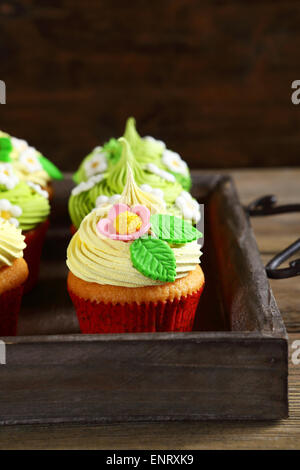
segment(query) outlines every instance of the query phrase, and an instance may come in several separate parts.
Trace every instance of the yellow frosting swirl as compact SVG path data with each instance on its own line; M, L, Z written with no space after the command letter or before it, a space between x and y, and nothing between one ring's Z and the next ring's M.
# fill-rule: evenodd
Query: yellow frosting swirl
M98 211L95 210L84 218L79 229L73 237L68 247L67 254L67 266L74 275L83 280L89 282L94 282L103 285L111 285L129 287L139 287L157 285L163 284L163 282L156 281L143 275L133 267L130 254L130 244L133 242L125 242L111 239L104 236L99 233L96 226L100 218ZM199 264L199 260L201 253L199 244L196 241L172 248L176 261L176 279L185 276Z
M127 181L121 196L117 203L121 203L126 204L131 207L138 205L142 205L147 207L150 211L151 215L159 213L162 214L168 213L166 211L166 205L164 201L149 193L144 192L139 188L135 182L132 171L130 166L128 164L128 174ZM109 203L105 203L100 207L96 209L99 219L107 216L113 204Z
M18 229L13 225L7 222L2 222L4 223L0 223L0 268L4 266L11 266L16 259L23 257L23 251L27 245L24 242L25 237L22 234L20 229Z
M155 214L158 213L162 214L166 213L164 201L160 199L149 193L144 192L139 188L135 182L132 170L128 163L127 170L127 180L120 199L119 199L118 203L126 204L130 207L137 205L144 205L149 209L151 214Z

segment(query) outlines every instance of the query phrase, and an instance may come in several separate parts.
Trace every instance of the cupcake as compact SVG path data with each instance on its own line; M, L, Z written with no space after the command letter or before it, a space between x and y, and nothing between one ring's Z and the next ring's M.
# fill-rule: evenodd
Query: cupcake
M26 261L23 258L23 251L25 247L24 239L25 237L21 234L21 230L16 228L14 225L7 222L0 222L0 336L11 336L16 335L18 315L20 308L24 285L25 282L28 277L28 269Z
M165 211L171 214L188 220L193 223L197 223L200 217L199 203L185 190L172 174L156 166L151 170L136 159L133 154L131 146L125 138L120 138L118 142L122 148L121 156L117 162L107 171L93 175L87 181L83 181L73 189L69 201L69 212L73 227L73 233L78 229L83 218L95 208L105 207L118 201L126 183L128 175L127 167L128 163L132 169L136 183L142 191L159 199L165 207Z
M144 170L146 170L144 184L150 185L150 180L146 177L148 173L161 176L171 182L179 182L183 189L188 192L191 188L191 179L189 170L186 163L177 152L167 149L166 144L162 141L149 136L142 138L137 132L134 118L129 118L126 124L125 131L123 136L130 145L134 157ZM113 138L102 146L96 147L91 153L84 158L77 171L73 176L74 181L78 184L86 181L94 175L109 172L120 159L122 154L122 146L120 141Z
M109 333L175 331L191 331L199 299L204 286L204 275L199 265L200 247L196 240L203 235L193 225L181 218L160 211L160 201L151 195L154 205L148 195L139 189L133 179L133 172L128 168L128 179L120 199L116 204L111 205L105 217L103 208L94 210L84 218L79 229L73 237L67 249L68 283L68 290L76 310L80 327L82 333Z
M0 131L0 162L11 163L15 173L21 181L30 182L34 184L37 184L49 193L50 199L53 195L52 179L56 179L58 180L62 179L62 174L56 166L52 163L33 147L29 146L25 140L19 139Z
M25 293L34 286L38 279L40 260L43 244L49 223L48 218L50 211L50 207L48 199L48 192L44 190L37 184L30 182L20 181L14 172L12 165L9 163L0 163L0 223L6 221L20 228L25 238L26 247L24 251L24 256L29 268L29 275L25 287Z

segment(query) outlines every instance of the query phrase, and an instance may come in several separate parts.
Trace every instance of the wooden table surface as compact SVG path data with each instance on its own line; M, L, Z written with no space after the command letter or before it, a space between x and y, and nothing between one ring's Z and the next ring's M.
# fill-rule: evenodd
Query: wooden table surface
M289 335L290 350L289 365L289 390L290 418L276 422L243 422L153 423L141 423L106 425L54 425L48 426L32 425L1 427L0 432L0 449L155 449L291 449L300 448L300 365L293 365L291 361L291 345L294 340L300 340L300 278L270 281ZM291 169L284 168L276 170L235 170L231 172L235 180L241 200L245 204L262 195L276 194L280 203L300 202L300 169ZM253 219L253 225L264 264L276 253L300 237L300 214L292 214Z

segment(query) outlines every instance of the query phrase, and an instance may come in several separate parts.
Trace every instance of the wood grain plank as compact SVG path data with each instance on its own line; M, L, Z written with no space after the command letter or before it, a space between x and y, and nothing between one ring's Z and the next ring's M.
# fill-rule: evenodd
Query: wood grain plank
M208 449L300 449L300 408L299 404L300 386L300 365L296 366L290 362L290 375L289 379L290 401L290 418L276 422L253 422L249 421L237 422L198 422L186 423L182 422L172 423L139 423L104 425L52 425L48 426L30 425L0 427L0 449L106 449L111 450L138 449L156 449L160 450L175 449L181 450ZM290 334L290 344L296 339L300 339L300 334Z
M134 449L156 449L160 450L173 449L183 450L196 449L300 449L300 408L299 404L300 386L300 366L295 366L290 362L290 376L289 380L290 400L290 418L276 422L200 422L186 423L182 422L172 423L139 423L104 425L30 425L0 427L0 449L106 449L111 450ZM300 334L290 334L290 344L296 339L300 338Z
M170 147L180 152L192 167L253 166L299 164L299 136L300 112L290 101L292 80L297 79L298 70L296 58L300 44L299 22L300 16L299 2L294 0L266 1L238 1L222 2L170 0L152 0L151 8L136 0L125 6L123 1L91 0L87 9L80 0L52 2L47 0L41 3L25 0L0 5L0 44L1 78L7 82L7 106L1 108L1 126L12 134L25 138L51 158L65 170L72 170L91 149L110 137L122 134L126 117L132 114L136 116L141 134L152 134L165 140Z

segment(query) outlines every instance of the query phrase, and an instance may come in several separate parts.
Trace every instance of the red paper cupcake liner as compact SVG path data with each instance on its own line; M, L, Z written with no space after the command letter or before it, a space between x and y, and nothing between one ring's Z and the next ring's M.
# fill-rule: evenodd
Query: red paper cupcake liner
M72 236L77 232L77 231L76 227L72 224L70 227L70 232Z
M85 334L140 332L185 332L192 331L197 307L203 287L196 292L192 294L173 301L159 302L150 302L138 304L134 302L130 304L97 303L82 299L69 290L69 293L76 310L81 332Z
M40 260L42 252L43 243L49 226L49 220L46 220L45 222L39 225L36 229L26 232L25 233L25 242L27 246L24 251L24 258L28 265L29 271L29 275L25 284L24 291L26 293L30 291L36 284L38 280L40 265Z
M17 331L18 314L20 309L24 286L25 285L20 286L3 293L0 296L0 336L15 336Z

